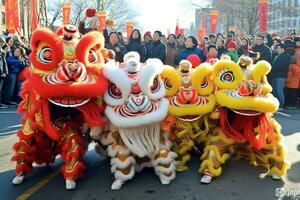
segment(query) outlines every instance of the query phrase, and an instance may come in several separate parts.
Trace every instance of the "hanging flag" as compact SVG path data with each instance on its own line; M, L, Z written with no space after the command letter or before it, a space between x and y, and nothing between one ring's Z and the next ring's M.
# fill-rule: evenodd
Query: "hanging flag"
M204 29L205 28L200 27L198 30L198 40L200 44L202 40L205 36Z
M204 37L206 34L206 20L205 16L202 16L202 20L201 27L203 30L202 30Z
M129 21L127 21L126 24L127 35L127 39L128 41L130 37L132 32L133 32L134 26L133 22Z
M181 35L179 34L184 35L184 28L179 28L178 31L178 35Z
M216 33L218 18L218 11L216 10L211 10L210 15L211 30L209 31L212 33Z
M65 2L67 3L63 3L63 25L69 24L70 22L70 15L71 5L70 1Z
M105 30L106 26L106 11L102 10L100 11L98 11L97 14L99 23L98 30L98 31L103 32Z
M32 26L31 28L33 32L35 29L37 29L38 25L38 21L37 10L37 0L32 0Z
M179 19L176 19L175 33L176 36L180 35L179 34Z
M259 0L258 4L259 12L259 31L262 32L267 32L268 16L268 0Z

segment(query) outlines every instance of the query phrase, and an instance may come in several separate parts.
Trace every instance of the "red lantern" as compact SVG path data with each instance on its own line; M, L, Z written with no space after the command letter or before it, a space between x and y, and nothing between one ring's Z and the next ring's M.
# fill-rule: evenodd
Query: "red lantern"
M92 8L88 8L86 11L86 17L90 18L95 16L97 11L95 10L97 9Z

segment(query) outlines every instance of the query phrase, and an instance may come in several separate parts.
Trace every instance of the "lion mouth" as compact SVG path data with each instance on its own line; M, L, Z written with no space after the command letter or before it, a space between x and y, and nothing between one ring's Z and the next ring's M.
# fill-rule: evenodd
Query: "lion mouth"
M197 115L199 116L195 115L189 115L180 117L177 118L183 121L190 122L195 121L201 118L203 116L199 115L201 116Z
M89 102L90 100L90 98L87 99L83 98L65 98L57 97L59 98L48 99L51 103L57 106L64 107L78 107L83 105Z
M230 110L239 115L248 116L256 116L261 114L261 112L254 111L250 110L240 110L230 109Z

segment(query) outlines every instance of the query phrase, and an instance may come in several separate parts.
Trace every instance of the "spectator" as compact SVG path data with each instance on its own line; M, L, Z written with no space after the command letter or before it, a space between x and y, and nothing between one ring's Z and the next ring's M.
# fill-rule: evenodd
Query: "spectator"
M218 53L216 45L211 44L211 45L208 46L208 53L207 55L206 62L210 63L214 62L212 61L218 59Z
M127 51L126 47L120 43L119 34L116 32L111 32L109 36L109 43L106 44L106 48L109 49L113 50L115 53L116 54L115 59L118 62L123 62L123 58Z
M162 35L161 38L161 42L166 45L167 43L167 37L164 35Z
M226 52L225 43L223 39L222 38L218 38L216 44L217 49L218 53L218 58L220 59L223 53L224 54Z
M140 62L144 63L146 60L146 51L144 45L142 44L141 35L139 30L135 29L132 33L130 37L129 41L127 45L127 51L133 51L137 52L140 56Z
M6 43L9 47L9 51L10 50L7 54L7 57L12 55L12 51L13 51L15 47L13 38L9 36L6 38Z
M153 41L149 46L149 51L147 53L147 59L150 58L157 58L164 62L166 57L166 47L161 41L162 33L159 31L155 31L153 35Z
M6 52L2 49L3 45L4 47L5 41L3 37L0 37L0 109L3 108L7 108L7 106L6 105L2 103L2 94L1 96L4 80L8 74L8 71L6 59Z
M209 37L209 43L212 44L216 44L217 38L218 37L214 34L210 34Z
M277 53L277 48L276 50L277 45L282 43L281 39L279 37L275 37L277 38L274 38L272 48L271 47L273 60L273 62L275 58L278 54Z
M264 43L264 36L260 34L258 34L255 38L255 45L253 46L252 51L257 52L259 52L260 56L259 60L258 61L262 60L269 61L267 62L272 63L272 52L270 48L266 45Z
M143 39L144 39L143 43L145 48L146 54L146 58L149 51L149 47L152 42L152 35L150 31L146 31L148 32L145 32Z
M224 35L222 33L218 33L217 35L217 39L223 39L224 41Z
M276 47L278 55L276 56L272 66L271 74L270 75L272 78L272 84L274 96L278 98L280 105L280 110L282 110L285 102L284 91L285 82L287 77L290 62L291 56L285 52L285 48L284 44L280 44Z
M184 51L185 47L185 43L186 39L184 35L183 34L179 34L177 37L177 43L178 53L180 54L183 49Z
M249 40L246 38L244 38L240 41L242 42L242 46L238 49L238 55L239 57L243 55L246 55L246 57L249 53Z
M196 38L192 36L189 36L186 40L185 45L185 49L177 56L175 64L177 66L179 65L180 61L186 59L189 55L194 54L195 54L199 57L202 62L205 62L206 58L203 52L203 50L198 47L198 42Z
M296 36L294 39L295 45L296 45L296 49L299 48L300 48L300 36Z
M232 61L237 62L238 62L239 58L237 51L237 45L235 41L233 40L232 40L228 42L226 55L228 55L231 59Z
M167 45L167 52L165 62L166 65L174 66L175 64L176 58L178 55L178 51L179 51L176 44L176 35L172 34L170 34L167 39L167 42L168 40L166 47Z
M23 56L22 58L22 51L24 51L25 50L20 47L16 47L12 52L12 55L7 58L8 71L9 73L5 83L3 101L3 103L9 106L15 106L18 104L17 103L12 101L14 89L16 85L17 81L17 76L20 71L25 67L25 60Z
M126 46L125 38L123 34L121 33L123 32L117 32L120 40L120 43L125 46Z
M296 62L295 64L290 64L286 82L286 102L285 104L287 109L289 109L296 108L297 104L297 99L300 95L300 49L296 50L295 58Z

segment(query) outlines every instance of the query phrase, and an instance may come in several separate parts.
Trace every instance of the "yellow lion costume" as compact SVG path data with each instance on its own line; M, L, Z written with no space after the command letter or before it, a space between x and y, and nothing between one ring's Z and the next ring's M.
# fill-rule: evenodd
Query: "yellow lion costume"
M170 103L168 116L163 123L166 131L172 136L173 144L173 148L178 155L176 167L178 171L183 171L188 170L187 162L191 159L190 153L193 149L197 149L197 145L204 144L209 133L213 125L211 117L216 117L213 111L215 107L216 101L213 93L214 89L214 85L212 79L212 66L208 63L202 64L193 70L191 63L187 60L182 60L178 69L168 66L166 66L162 76L165 81L165 86L167 91L166 95Z
M102 118L104 110L104 105L102 102L102 97L106 89L106 81L102 73L102 68L104 61L101 51L104 47L104 39L101 33L95 32L91 32L80 38L77 28L71 25L67 25L59 29L56 34L49 30L44 28L38 29L32 33L31 46L32 51L30 58L32 64L27 78L23 85L21 93L23 100L19 106L19 111L24 113L22 120L23 127L18 132L19 141L14 146L15 154L11 160L16 161L16 176L13 180L13 184L21 184L25 176L33 170L32 163L42 164L43 163L49 164L54 162L56 155L60 154L64 162L61 170L66 181L66 189L75 189L76 185L76 179L82 176L85 166L81 159L86 150L88 127L97 132L104 126L104 121Z
M266 76L269 72L271 68L270 64L265 61L261 61L254 65L251 63L244 63L245 57L238 64L228 60L221 60L214 64L213 69L213 81L216 86L215 96L220 114L219 126L208 137L202 158L203 161L200 168L200 172L204 174L202 181L204 183L210 183L213 177L220 176L222 171L221 165L229 158L230 153L234 153L239 158L243 156L249 158L251 164L256 165L261 165L267 168L268 172L259 176L262 178L267 175L271 175L273 179L280 179L286 172L288 165L285 161L285 155L284 148L281 142L280 126L271 115L278 109L278 101L271 93L272 89L267 80Z

